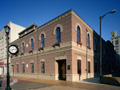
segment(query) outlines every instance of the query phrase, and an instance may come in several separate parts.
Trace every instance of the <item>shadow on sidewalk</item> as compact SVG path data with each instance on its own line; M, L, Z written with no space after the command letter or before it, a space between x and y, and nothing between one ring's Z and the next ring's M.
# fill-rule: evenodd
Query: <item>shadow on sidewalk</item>
M99 78L89 78L88 79L84 79L81 81L88 83L86 82L91 83L100 83L100 82Z

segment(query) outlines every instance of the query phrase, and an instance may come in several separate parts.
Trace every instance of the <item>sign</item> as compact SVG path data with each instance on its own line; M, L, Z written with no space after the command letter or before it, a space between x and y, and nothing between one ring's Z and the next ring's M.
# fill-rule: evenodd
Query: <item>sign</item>
M4 65L4 62L0 62L0 65Z
M63 55L67 54L66 50L65 52L56 53L53 55L58 57L59 56L65 56Z

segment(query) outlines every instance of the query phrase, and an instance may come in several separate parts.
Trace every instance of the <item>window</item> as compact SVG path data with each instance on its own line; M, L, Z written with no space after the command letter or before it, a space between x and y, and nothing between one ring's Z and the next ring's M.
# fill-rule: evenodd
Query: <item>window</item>
M35 40L31 39L31 50L34 50L34 41Z
M78 74L81 74L81 60L77 60L77 70Z
M119 43L117 39L115 42L115 45L118 45Z
M94 39L94 50L97 50L97 41L98 40Z
M61 41L61 34L60 27L57 27L56 32L56 43L60 43Z
M119 53L119 51L115 51L118 53Z
M103 72L106 72L106 64L103 64Z
M103 54L106 54L106 46L104 44L103 48L102 52L103 50Z
M80 34L81 35L80 31L80 27L78 25L77 30L77 42L80 42L81 40Z
M87 47L90 47L90 37L88 33L87 36Z
M25 64L23 64L23 73L25 73Z
M97 62L95 62L95 67L94 68L96 74L97 71Z
M25 47L23 46L25 46L23 41L22 46L23 54L25 51Z
M112 44L114 44L113 41L112 42L111 40Z
M4 65L3 67L3 74L4 72Z
M90 61L88 61L88 73L90 73Z
M45 67L44 62L41 62L41 73L45 73Z
M44 38L44 34L42 34L41 37L41 47L44 47L45 45Z
M19 73L19 64L17 64L17 73Z
M31 73L34 73L34 63L31 63Z

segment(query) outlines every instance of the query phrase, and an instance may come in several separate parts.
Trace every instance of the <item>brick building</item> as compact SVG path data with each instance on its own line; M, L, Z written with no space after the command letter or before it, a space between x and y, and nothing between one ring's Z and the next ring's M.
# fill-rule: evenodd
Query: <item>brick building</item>
M100 52L99 51L99 45L97 44L99 40L99 35L82 19L72 10L70 10L59 16L39 27L37 25L33 24L26 28L26 29L19 33L19 38L10 44L14 44L18 45L19 49L19 54L15 56L11 56L12 60L12 75L19 76L30 77L57 80L76 81L88 78L94 77L95 75L94 70L97 70L96 74L98 73L99 75L99 64L99 55L96 51ZM94 69L95 66L98 69ZM105 41L103 40L105 43L107 45Z

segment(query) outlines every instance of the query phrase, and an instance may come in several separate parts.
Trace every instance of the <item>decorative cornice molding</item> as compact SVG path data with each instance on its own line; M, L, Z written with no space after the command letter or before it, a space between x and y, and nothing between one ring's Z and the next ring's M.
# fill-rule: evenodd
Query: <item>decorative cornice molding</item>
M61 19L63 19L63 18L72 14L72 10L70 10L66 12L59 16L48 22L39 27L38 26L38 30L45 28L45 27L50 25Z
M77 14L72 10L72 15L76 17L80 22L84 24L87 28L93 32L94 31L83 19Z
M11 43L13 43L17 42L19 40L23 39L28 36L29 36L34 33L35 33L40 30L58 21L59 20L60 20L70 15L74 15L79 21L80 19L81 24L82 23L89 29L93 32L93 30L82 18L71 9L71 10L68 11L57 17L50 21L35 29L35 31L23 37L16 40Z

